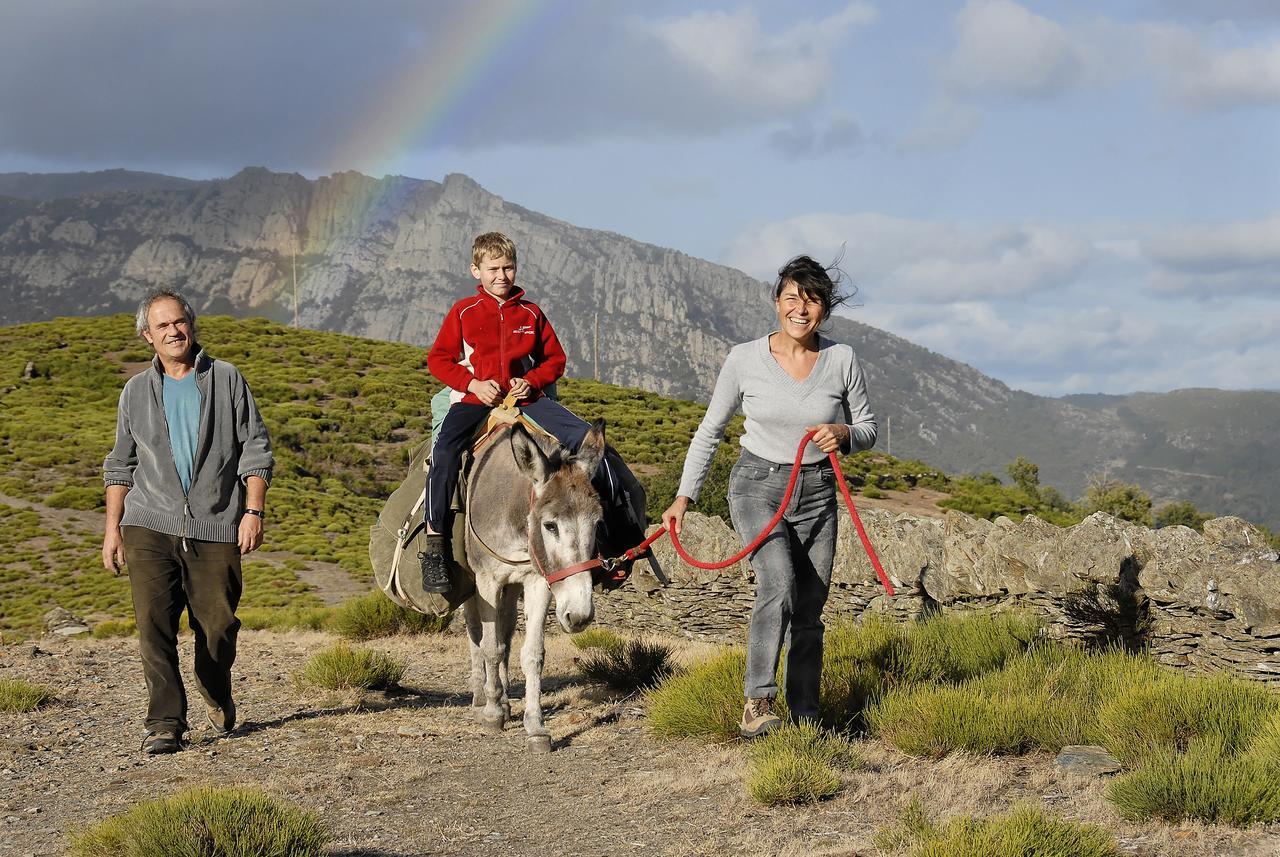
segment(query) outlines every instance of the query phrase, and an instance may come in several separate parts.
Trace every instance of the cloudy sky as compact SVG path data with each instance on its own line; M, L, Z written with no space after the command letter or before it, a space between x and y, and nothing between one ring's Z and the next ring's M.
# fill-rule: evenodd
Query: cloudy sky
M477 0L380 0L376 2L4 0L0 5L0 171L55 171L123 167L198 177L226 176L250 164L315 176L346 169L434 178L461 171L509 200L583 226L606 229L737 267L765 279L795 252L836 257L860 288L853 316L964 362L1019 388L1048 395L1203 387L1280 389L1280 0L915 0L834 2Z

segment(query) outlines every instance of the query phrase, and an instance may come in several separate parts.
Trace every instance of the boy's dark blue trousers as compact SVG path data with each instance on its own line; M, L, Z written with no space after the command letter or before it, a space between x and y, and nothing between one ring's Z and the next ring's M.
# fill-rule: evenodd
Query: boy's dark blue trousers
M432 451L428 479L425 519L428 526L434 532L443 533L450 500L457 484L462 453L471 443L477 429L491 411L488 405L459 402L451 406L443 422L440 433ZM536 400L520 405L521 409L572 453L576 453L589 428L585 422L554 400L545 395Z

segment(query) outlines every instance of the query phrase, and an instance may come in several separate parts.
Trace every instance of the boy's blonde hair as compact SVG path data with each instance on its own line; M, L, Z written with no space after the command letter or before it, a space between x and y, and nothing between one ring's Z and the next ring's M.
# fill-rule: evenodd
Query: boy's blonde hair
M489 232L477 236L473 243L473 264L477 266L487 258L499 258L506 256L511 261L513 265L517 263L517 254L514 242L504 234L499 232Z

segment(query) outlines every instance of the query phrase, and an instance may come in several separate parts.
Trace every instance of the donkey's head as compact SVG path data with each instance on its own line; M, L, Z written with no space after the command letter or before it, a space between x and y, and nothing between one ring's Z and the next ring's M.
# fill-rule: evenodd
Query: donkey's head
M511 442L516 464L533 482L528 521L530 551L536 567L547 577L556 577L558 571L590 561L595 557L597 531L602 518L602 506L591 480L605 452L604 423L598 420L588 432L576 456L570 457L563 448L547 455L518 423L512 430ZM571 633L583 630L593 620L592 575L588 569L549 583L555 599L557 619L564 630Z

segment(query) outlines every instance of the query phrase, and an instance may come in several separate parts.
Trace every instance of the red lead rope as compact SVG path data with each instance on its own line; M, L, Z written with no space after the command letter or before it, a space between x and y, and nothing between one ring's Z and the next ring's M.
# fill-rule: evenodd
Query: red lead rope
M683 561L694 567L707 570L723 569L740 561L759 547L769 535L782 518L793 493L800 471L805 448L817 432L811 431L805 435L799 444L786 491L778 510L757 536L737 554L721 562L703 562L689 555L681 544L675 531L669 533L675 551ZM893 596L895 591L878 558L861 521L840 467L837 455L833 452L828 455L847 507L863 546L875 571L887 594ZM663 535L668 533L667 528L663 525L639 545L625 552L622 559L628 561L635 560Z

